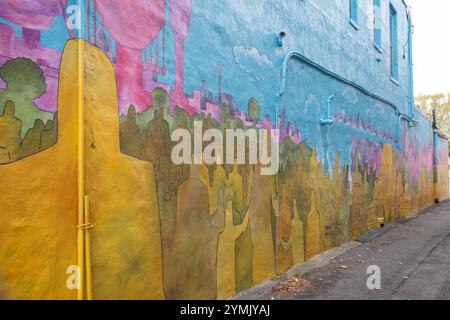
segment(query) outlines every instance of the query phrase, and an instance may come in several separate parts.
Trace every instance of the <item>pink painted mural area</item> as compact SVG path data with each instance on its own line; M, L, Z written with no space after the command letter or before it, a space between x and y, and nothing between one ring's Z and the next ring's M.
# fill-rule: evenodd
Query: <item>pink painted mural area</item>
M41 42L41 31L48 30L56 16L63 14L66 4L66 0L5 0L1 2L0 18L7 20L21 28L22 33L22 37L16 36L14 28L8 25L0 23L0 66L10 59L18 57L26 57L36 62L41 67L46 77L47 86L45 94L35 101L38 107L44 111L55 112L57 109L57 85L61 55L60 51L44 47ZM5 87L4 82L0 87Z

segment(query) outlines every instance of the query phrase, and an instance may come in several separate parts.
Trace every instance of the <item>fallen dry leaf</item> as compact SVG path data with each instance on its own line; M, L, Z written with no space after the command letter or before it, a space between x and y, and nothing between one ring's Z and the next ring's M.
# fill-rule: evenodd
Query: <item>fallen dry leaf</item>
M301 293L306 289L310 287L310 282L307 280L299 276L295 276L295 277L290 278L280 283L275 289L276 293L290 294Z

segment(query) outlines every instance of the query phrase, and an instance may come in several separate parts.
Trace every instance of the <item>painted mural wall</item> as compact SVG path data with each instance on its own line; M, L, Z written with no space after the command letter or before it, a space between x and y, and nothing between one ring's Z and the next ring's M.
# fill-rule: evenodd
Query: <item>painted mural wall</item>
M61 11L58 1L15 1L1 0L0 5L0 214L0 298L15 299L75 299L76 293L66 288L66 269L76 261L75 227L77 204L77 122L72 120L78 115L77 91L78 81L76 74L67 73L61 62L62 48L54 47L50 30ZM63 43L68 39L63 33L57 40ZM64 6L66 1L59 1Z
M399 50L399 78L392 82L389 72L389 2L382 1L382 51L375 50L372 39L373 1L360 1L359 30L349 23L348 6L339 1L255 1L145 0L46 0L18 1L0 0L0 245L0 298L75 298L77 293L66 286L67 267L76 264L78 197L88 194L94 227L91 231L93 297L99 299L224 299L271 278L325 251L390 222L408 217L448 196L448 143L443 136L434 141L431 122L419 113L409 122L407 46ZM177 165L171 160L173 131L182 128L194 134L194 121L201 121L203 129L279 129L279 135L271 138L279 145L279 172L274 176L261 175L262 164L249 164ZM408 43L406 10L401 0L392 1L399 15L398 43ZM81 14L75 29L66 23L74 12ZM329 96L332 125L321 125L320 120L327 117ZM276 46L279 31L287 33L282 47ZM83 195L80 191L80 165L84 172ZM80 129L84 153L80 161ZM293 50L298 54L291 59L285 59Z

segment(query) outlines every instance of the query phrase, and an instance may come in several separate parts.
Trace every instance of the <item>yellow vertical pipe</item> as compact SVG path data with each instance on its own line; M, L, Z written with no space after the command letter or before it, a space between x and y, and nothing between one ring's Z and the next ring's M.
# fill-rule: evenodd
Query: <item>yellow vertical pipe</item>
M92 289L92 281L91 258L91 239L90 234L92 227L90 213L89 196L84 196L84 204L85 234L85 263L86 271L85 269L86 287L86 296L87 300L93 300Z
M84 161L85 160L84 155L84 68L83 45L83 41L78 39L78 120L78 180L78 214L77 247L77 263L79 270L77 297L78 300L84 300L84 232L83 227L85 223L84 220L84 199L85 187L84 178L85 174L84 169L85 168Z

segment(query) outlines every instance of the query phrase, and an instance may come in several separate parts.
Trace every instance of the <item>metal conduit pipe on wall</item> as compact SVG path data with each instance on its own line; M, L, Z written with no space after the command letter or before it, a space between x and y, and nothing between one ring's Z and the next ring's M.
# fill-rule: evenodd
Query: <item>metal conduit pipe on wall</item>
M280 88L278 93L276 97L276 117L278 122L279 105L281 97L282 97L285 91L286 87L287 65L290 60L294 58L298 59L303 62L325 74L341 82L354 88L359 91L365 95L375 99L388 105L392 108L398 117L405 120L409 123L409 128L419 124L410 116L401 112L396 105L392 102L372 93L363 87L350 80L346 79L316 63L306 57L300 53L295 51L291 51L291 52L287 54L283 61L281 69L281 79ZM415 100L412 100L413 105Z
M415 115L415 107L414 84L413 62L412 45L412 40L413 28L411 14L410 7L407 7L408 32L408 57L409 79L409 94L410 114L410 118L414 119Z

